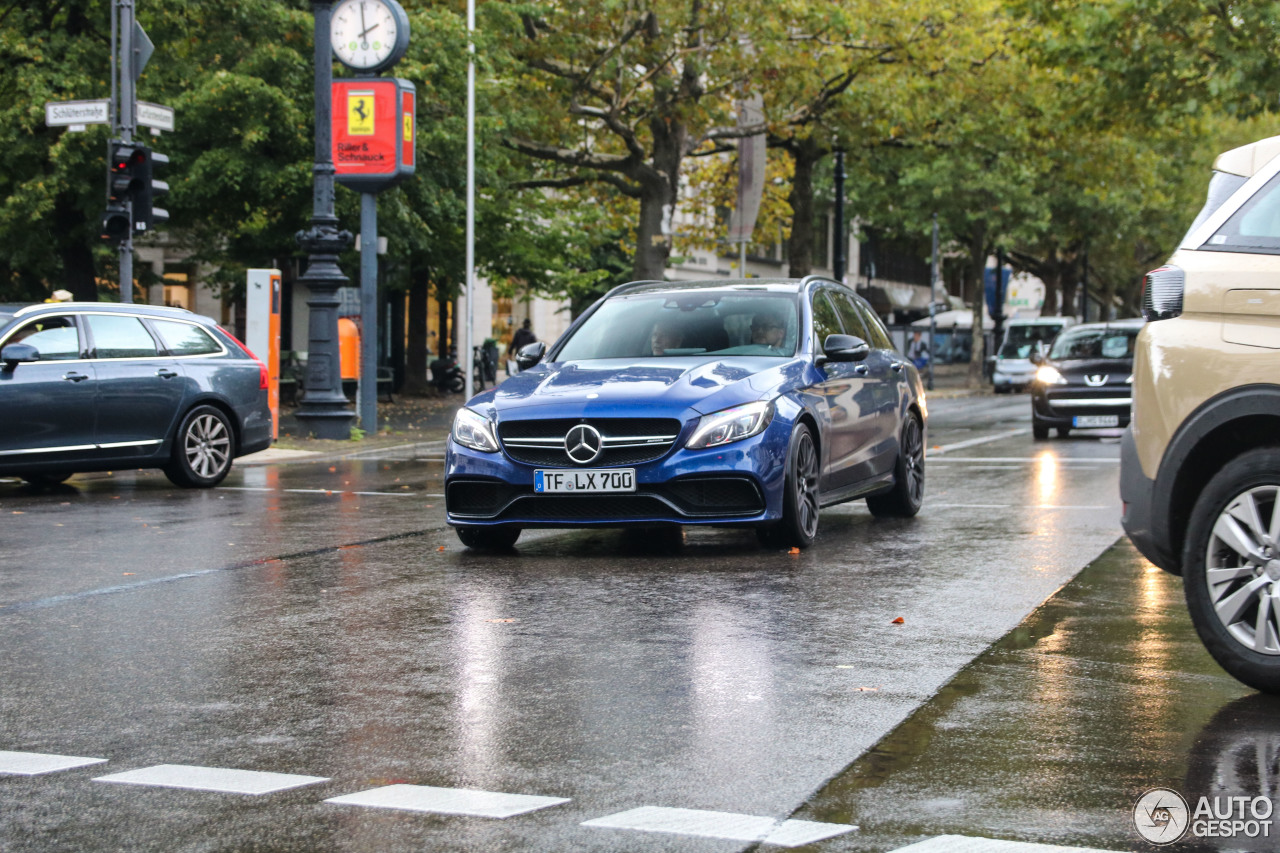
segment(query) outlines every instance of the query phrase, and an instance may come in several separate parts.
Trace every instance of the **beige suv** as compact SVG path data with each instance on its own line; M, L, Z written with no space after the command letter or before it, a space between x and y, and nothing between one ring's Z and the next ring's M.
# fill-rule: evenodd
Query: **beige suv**
M1142 553L1165 570L1182 575L1192 621L1211 654L1231 675L1259 690L1280 693L1280 136L1223 153L1215 162L1206 204L1168 263L1147 274L1142 309L1148 322L1138 338L1133 375L1133 416L1122 445L1121 489L1125 530Z

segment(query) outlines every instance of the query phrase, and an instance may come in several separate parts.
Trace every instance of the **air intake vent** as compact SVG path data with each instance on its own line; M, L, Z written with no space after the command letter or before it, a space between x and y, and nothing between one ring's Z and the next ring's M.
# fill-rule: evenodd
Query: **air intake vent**
M1151 321L1174 318L1182 314L1185 283L1185 272L1176 266L1165 266L1146 273L1144 280L1144 289L1142 301L1142 312L1145 319Z

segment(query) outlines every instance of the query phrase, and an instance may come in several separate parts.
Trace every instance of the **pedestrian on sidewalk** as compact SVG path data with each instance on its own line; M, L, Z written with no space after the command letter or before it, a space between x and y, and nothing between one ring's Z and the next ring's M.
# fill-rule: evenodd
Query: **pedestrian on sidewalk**
M908 343L906 355L909 360L919 369L924 369L929 360L929 348L922 338L922 330L914 329L911 341Z
M507 370L509 375L513 375L519 371L514 359L520 349L532 343L536 343L537 339L531 329L531 320L527 318L523 321L521 328L517 329L506 351L507 359Z

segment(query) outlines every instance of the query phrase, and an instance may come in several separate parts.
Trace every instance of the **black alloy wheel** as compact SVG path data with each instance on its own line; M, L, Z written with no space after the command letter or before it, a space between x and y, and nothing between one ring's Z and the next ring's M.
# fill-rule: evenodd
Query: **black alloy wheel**
M877 517L894 517L907 518L915 516L919 511L923 503L925 480L925 453L923 429L918 417L912 413L903 426L899 455L895 468L895 482L892 490L884 494L868 497L866 501L870 511Z
M807 548L815 541L819 519L819 501L818 497L819 467L818 450L811 431L805 423L798 423L793 430L789 448L784 491L783 515L780 521L766 527L756 528L762 544L771 547L792 547Z
M469 548L479 550L509 550L514 546L522 531L520 527L508 526L504 525L491 527L460 527L456 528L457 535L462 544Z
M1230 674L1248 686L1267 693L1280 693L1280 449L1265 448L1246 452L1230 462L1211 479L1194 505L1182 558L1185 593L1193 625L1213 658Z
M193 408L181 421L173 443L171 461L161 469L174 485L190 488L210 488L221 482L230 471L234 454L234 437L229 419L222 411L212 406L203 405Z

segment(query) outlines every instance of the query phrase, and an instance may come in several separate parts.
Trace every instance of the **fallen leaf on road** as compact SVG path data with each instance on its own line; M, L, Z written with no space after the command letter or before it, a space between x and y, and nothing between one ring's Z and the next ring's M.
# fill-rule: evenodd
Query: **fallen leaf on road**
M485 622L494 623L513 623L518 620L511 618L504 618L502 619L489 619Z
M130 572L121 573L125 576L132 576L136 574L134 573Z
M905 622L904 618L902 617L896 617L898 618L894 619L892 624L904 624Z
M443 546L439 546L437 550L443 552L441 551L446 551L445 546L441 545Z
M794 555L798 555L801 551L801 549L797 547L793 547L789 549L789 554Z
M330 466L328 470L332 473L337 471L336 470L336 466Z
M12 511L12 514L25 514L25 512L23 511Z
M879 688L877 687L869 687L861 686L856 689L860 692L878 692Z

